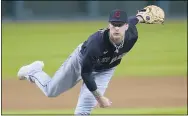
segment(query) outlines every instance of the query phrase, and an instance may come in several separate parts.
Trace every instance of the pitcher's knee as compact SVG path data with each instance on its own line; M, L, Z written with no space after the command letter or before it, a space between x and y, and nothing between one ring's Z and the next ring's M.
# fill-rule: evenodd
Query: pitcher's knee
M54 97L58 96L57 92L52 90L47 90L45 94L47 97Z
M47 92L45 95L48 97L56 97L57 95L51 92Z
M56 97L57 95L49 93L45 95L48 97Z
M47 97L55 97L63 93L67 90L69 89L65 88L61 88L61 87L57 85L51 86L47 85L46 87L45 94Z

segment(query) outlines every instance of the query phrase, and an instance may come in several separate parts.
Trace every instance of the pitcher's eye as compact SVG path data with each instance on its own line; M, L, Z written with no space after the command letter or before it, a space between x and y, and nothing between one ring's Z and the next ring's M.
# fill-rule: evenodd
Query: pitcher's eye
M115 27L120 27L124 25L126 23L122 22L111 22L111 24Z

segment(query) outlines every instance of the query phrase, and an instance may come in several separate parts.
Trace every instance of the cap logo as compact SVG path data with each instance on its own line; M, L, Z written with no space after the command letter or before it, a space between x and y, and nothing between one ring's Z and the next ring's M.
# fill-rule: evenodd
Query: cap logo
M116 11L114 14L115 19L116 18L119 18L120 16L120 11Z

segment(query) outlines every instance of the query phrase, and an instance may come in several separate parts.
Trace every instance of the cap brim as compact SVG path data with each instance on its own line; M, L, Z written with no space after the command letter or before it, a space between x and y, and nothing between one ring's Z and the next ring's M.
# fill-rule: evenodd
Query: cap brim
M115 19L111 19L113 20L109 20L109 22L119 22L128 23L126 21Z

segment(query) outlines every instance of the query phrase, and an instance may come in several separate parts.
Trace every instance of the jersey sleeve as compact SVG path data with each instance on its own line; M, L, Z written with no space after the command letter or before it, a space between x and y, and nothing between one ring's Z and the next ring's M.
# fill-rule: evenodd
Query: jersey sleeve
M135 25L140 21L135 17L137 16L132 16L128 18L128 23L134 25Z
M129 36L130 38L127 42L126 47L129 52L133 47L137 41L138 39L138 31L136 25L129 25L129 33L130 31Z
M85 45L83 49L84 49L83 52L84 50L83 55L83 61L81 75L83 80L87 87L90 91L94 91L97 90L97 86L95 81L93 77L91 77L91 75L93 68L97 61L97 56L99 55L99 51L100 51L98 46L100 46L97 43L96 36L92 36L87 40L91 40L89 41L88 41Z

